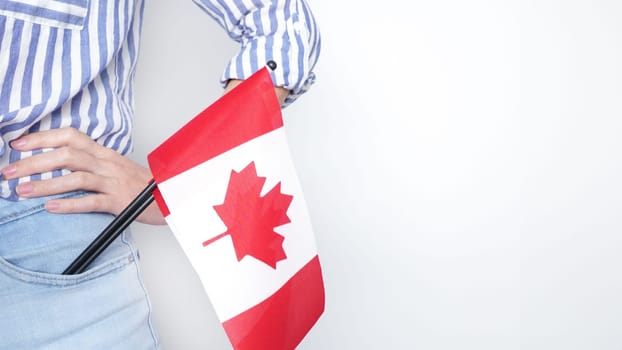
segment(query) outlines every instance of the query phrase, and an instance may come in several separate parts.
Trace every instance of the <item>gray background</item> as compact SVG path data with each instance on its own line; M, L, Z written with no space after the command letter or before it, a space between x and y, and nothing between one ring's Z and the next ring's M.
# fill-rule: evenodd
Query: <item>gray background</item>
M318 82L311 92L283 111L292 152L310 210L324 272L327 296L325 313L299 349L587 349L622 349L622 315L620 266L622 190L622 118L622 1L500 0L392 2L312 0L323 35L323 52L317 68ZM137 86L136 160L145 164L146 154L221 94L217 81L227 60L237 49L220 28L189 1L148 0ZM167 228L134 224L135 235L141 250L145 279L153 301L155 322L165 349L226 349L231 348L193 270Z

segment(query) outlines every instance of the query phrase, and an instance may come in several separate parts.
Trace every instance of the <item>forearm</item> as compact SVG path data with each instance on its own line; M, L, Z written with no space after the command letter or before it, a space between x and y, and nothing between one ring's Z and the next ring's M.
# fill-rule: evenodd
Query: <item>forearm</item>
M221 83L226 86L230 81L246 79L268 62L273 61L278 65L270 72L275 86L279 86L289 91L277 91L283 107L291 103L310 88L316 78L313 69L319 56L321 43L319 31L313 14L305 0L278 0L245 2L240 0L193 0L224 28L232 39L240 43L240 50L228 63L221 78Z

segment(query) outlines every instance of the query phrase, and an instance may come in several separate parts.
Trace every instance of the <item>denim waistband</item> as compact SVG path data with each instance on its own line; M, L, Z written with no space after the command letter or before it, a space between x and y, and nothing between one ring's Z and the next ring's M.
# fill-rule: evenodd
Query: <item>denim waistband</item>
M30 271L58 274L64 270L104 229L113 220L114 216L106 213L94 213L60 214L47 212L44 207L45 202L53 198L66 198L87 195L87 192L77 191L60 195L17 201L11 201L0 199L0 257L20 268ZM131 252L124 233L122 238L116 240L100 255L99 262L124 256L129 257Z
M15 220L17 220L32 213L45 210L44 206L46 202L52 199L65 198L70 198L79 197L84 195L88 192L82 191L74 191L66 193L48 196L29 199L26 199L15 201L0 198L0 225Z

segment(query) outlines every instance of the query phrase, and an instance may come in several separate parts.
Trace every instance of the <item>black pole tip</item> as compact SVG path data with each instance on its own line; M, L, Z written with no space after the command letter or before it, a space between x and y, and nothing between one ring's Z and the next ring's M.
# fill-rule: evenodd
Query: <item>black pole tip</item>
M271 60L267 62L267 66L273 71L277 68L277 63L272 60Z

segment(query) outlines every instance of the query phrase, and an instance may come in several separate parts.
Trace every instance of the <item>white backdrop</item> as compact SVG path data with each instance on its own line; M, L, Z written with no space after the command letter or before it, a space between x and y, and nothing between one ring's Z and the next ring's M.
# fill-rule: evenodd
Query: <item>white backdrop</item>
M622 205L622 67L622 2L615 0L501 0L393 2L311 0L324 37L316 87L283 112L294 159L310 209L324 271L327 295L326 311L299 349L475 349L480 350L621 349L622 340L621 213ZM188 1L148 0L137 86L136 160L145 163L147 153L221 94L217 79L236 47L209 17ZM228 342L192 269L167 228L135 224L134 229L141 253L146 283L152 297L155 322L165 349L230 349Z

